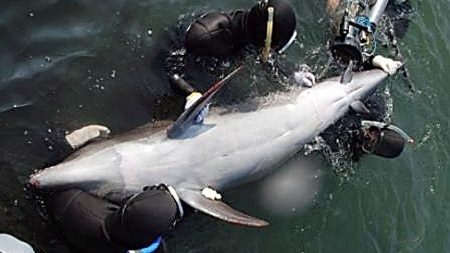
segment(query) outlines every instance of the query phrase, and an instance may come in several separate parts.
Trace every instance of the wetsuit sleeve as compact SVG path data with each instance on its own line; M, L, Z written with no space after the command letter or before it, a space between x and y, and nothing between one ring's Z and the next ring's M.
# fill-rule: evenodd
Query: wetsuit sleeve
M362 63L361 68L363 70L368 70L373 69L375 68L372 63L373 59L375 55L372 55L370 56Z

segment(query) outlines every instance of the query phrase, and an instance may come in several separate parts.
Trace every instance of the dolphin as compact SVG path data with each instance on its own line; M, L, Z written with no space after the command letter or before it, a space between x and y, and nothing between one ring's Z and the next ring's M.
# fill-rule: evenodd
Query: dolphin
M303 146L343 116L352 108L358 111L363 111L367 109L361 101L367 97L387 78L388 74L378 68L356 73L345 71L342 77L333 77L306 89L294 89L290 91L295 98L286 104L269 106L250 112L233 112L222 115L210 113L202 124L193 124L192 119L209 101L222 85L216 85L179 117L177 121L165 130L154 131L150 128L144 128L126 135L91 144L79 150L60 164L43 169L30 177L30 184L40 189L57 189L75 187L115 202L140 191L147 186L163 184L173 187L181 200L192 207L212 216L231 223L259 227L267 225L267 222L235 210L223 202L219 194L217 198L206 197L203 190L208 189L223 191L250 181L256 180L272 172L283 162L301 150Z

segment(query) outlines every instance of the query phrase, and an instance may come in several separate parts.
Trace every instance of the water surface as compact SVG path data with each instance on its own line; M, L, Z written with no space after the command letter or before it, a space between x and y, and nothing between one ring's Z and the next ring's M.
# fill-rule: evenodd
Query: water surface
M182 110L183 96L172 88L166 77L167 70L176 71L174 62L167 63L168 56L176 51L182 29L196 16L208 10L244 8L251 6L254 1L140 0L113 0L106 3L95 1L20 0L12 1L5 0L0 3L0 122L0 231L13 234L29 242L40 252L70 252L55 230L41 217L39 205L23 188L28 176L34 170L60 160L70 152L62 144L63 133L91 123L108 125L115 134L153 120L172 119ZM411 93L405 80L398 75L387 82L393 103L391 119L417 139L417 143L393 161L367 156L351 166L351 172L343 175L332 169L329 160L318 153L308 156L311 180L318 187L313 193L313 202L305 209L294 208L282 215L265 205L265 199L281 197L275 192L270 196L265 192L266 182L245 186L225 195L226 200L234 207L270 221L271 225L263 230L232 226L198 214L192 215L173 232L168 241L170 252L420 252L450 252L450 195L448 169L449 160L449 81L450 37L450 0L412 1L416 13L405 36L399 43L417 91ZM280 60L288 73L301 63L307 63L319 72L326 61L325 53L329 25L326 19L322 1L291 0L298 15L299 40L288 52L288 56ZM260 96L284 88L290 80L254 62L251 56L242 56L249 66L247 71L230 84L218 97L218 105L236 104L256 95ZM191 65L183 66L186 78L200 88L205 88L222 74L228 72L235 61L206 66L194 61Z

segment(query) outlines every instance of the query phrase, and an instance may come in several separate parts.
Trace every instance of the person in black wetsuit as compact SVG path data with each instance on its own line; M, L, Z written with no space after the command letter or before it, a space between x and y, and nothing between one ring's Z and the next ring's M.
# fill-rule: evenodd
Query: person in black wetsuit
M196 20L188 27L185 37L185 46L188 54L204 56L224 57L233 55L248 45L252 45L259 49L267 46L266 42L271 40L270 50L283 53L296 38L296 16L290 4L283 0L267 0L259 2L249 10L236 10L229 13L219 12L210 12ZM390 74L394 74L402 63L379 55L371 55L363 59L362 54L362 48L358 46L349 51L348 46L336 47L337 54L354 60L354 65L366 68L378 67ZM374 145L373 149L366 149L365 152L377 153L382 146L386 148L390 145L394 145L397 141L403 139L393 131L380 128L377 137L378 145ZM294 78L297 84L310 87L315 84L315 78L308 66L301 66L300 70L294 73ZM179 81L178 85L189 94L186 98L187 104L192 103L202 96L194 88L186 84L181 86ZM339 4L342 8L346 5L340 0L327 0L327 10L331 16L336 15ZM366 128L361 128L357 140L363 147L369 136ZM397 150L385 156L395 157L403 147L399 144ZM270 28L270 8L273 8L273 24ZM374 5L377 0L368 0L369 7ZM180 79L179 75L175 75L174 80ZM375 143L372 134L371 144ZM273 30L271 35L267 30ZM384 134L388 131L390 135Z
M183 216L183 207L174 190L170 186L161 185L145 187L141 192L126 198L122 203L115 203L74 188L45 194L48 212L66 240L76 252L90 253L109 252L109 253L142 252L148 253L155 252L163 252L162 242L163 236L167 234ZM89 125L73 132L65 137L66 141L73 150L95 139L103 137L109 134L108 128L98 125Z
M179 217L176 204L169 192L163 187L147 189L136 195L129 197L127 201L121 204L113 203L77 189L72 189L52 194L47 200L48 209L65 238L72 248L80 252L117 252L123 253L129 250L137 250L152 247L157 251L160 246L162 238L173 226Z
M296 37L296 16L294 10L286 0L261 0L249 10L235 10L228 13L224 12L208 12L190 24L185 33L184 44L188 55L223 57L231 57L247 46L251 45L262 52L261 57L263 61L267 61L268 52L275 52L282 53L292 44ZM345 58L347 65L350 58L354 63L355 69L379 67L389 74L394 74L402 62L374 54L374 50L367 54L368 49L359 45L360 41L358 36L355 41L351 40L349 45L340 41L339 35L331 49L333 54ZM311 86L315 84L315 78L309 67L302 65L295 75L295 79L302 85ZM344 2L340 0L327 0L327 8L329 15L336 18L335 26L339 23L343 13L340 9L345 8ZM368 6L362 11L367 11L377 1L373 0L367 0ZM186 90L187 94L193 91ZM176 73L182 76L184 73Z
M330 50L334 59L337 63L346 65L351 61L355 69L361 70L376 67L380 68L391 75L401 66L401 62L375 54L376 44L377 44L376 33L382 33L393 41L388 42L396 45L395 27L391 19L400 14L401 10L406 10L411 9L408 0L326 0L326 10L328 14L332 19L332 34L336 36L331 39ZM363 120L362 124L358 123L345 133L343 135L349 134L353 157L357 159L363 153L369 153L388 158L393 158L398 156L402 151L406 142L412 143L413 141L406 133L397 127L391 126L387 124L374 121L367 121ZM367 117L372 118L377 116L372 112L371 114L361 115L363 119ZM402 57L398 51L396 57Z
M296 19L295 12L286 0L267 0L258 2L250 10L236 10L228 13L222 12L209 12L193 22L187 29L185 37L185 45L187 52L196 55L223 57L232 55L239 51L248 45L252 45L258 48L266 47L266 41L270 49L277 52L283 52L294 40L296 36ZM273 16L269 19L269 10L271 8ZM269 26L272 32L267 32Z

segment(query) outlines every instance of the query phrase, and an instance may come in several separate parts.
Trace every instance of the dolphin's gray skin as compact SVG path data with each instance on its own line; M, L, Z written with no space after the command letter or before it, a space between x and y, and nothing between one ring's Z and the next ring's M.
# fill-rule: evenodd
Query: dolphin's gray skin
M361 107L361 100L368 96L388 75L381 70L376 69L353 74L346 72L345 76L328 79L309 89L293 91L300 94L292 103L270 107L251 112L220 115L209 115L202 125L188 125L182 134L175 138L168 138L164 130L152 134L147 131L143 131L124 137L90 145L80 150L67 160L57 165L47 168L32 176L29 183L39 188L77 187L99 196L112 200L116 200L140 191L146 186L157 185L162 183L173 187L183 201L195 208L216 217L230 222L252 226L265 226L266 222L243 214L230 208L220 201L207 199L200 193L206 186L218 190L225 190L237 185L254 180L276 169L280 163L298 152L302 147L348 112L351 107Z

